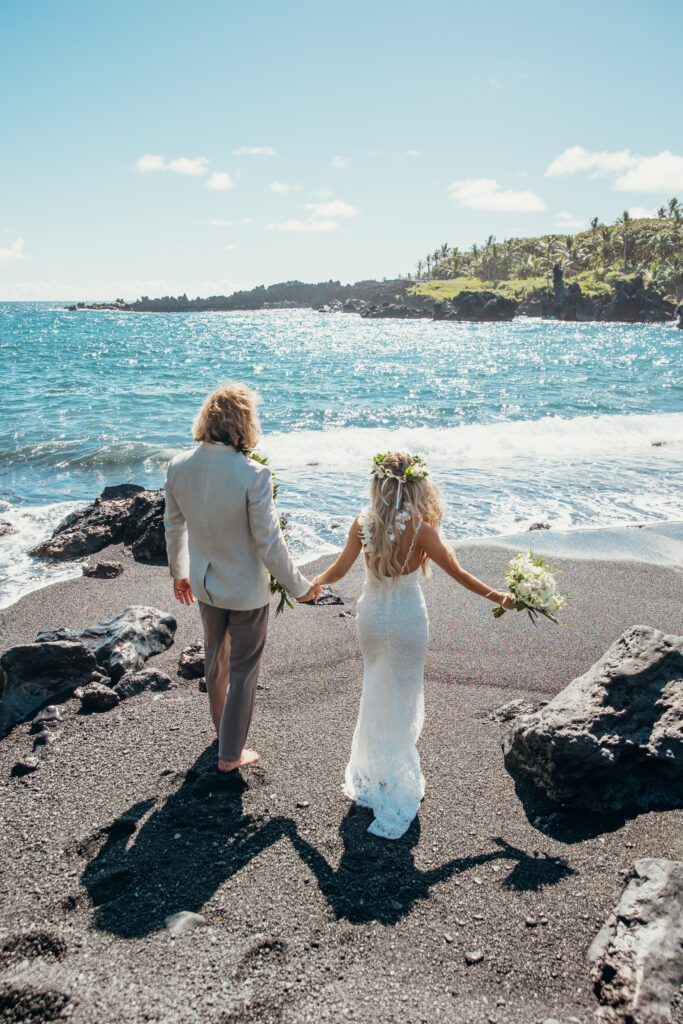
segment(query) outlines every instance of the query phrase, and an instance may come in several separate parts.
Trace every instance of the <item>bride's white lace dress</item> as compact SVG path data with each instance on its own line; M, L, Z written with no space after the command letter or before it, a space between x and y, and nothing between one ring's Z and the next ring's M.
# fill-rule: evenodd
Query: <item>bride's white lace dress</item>
M416 743L422 730L424 715L423 679L428 637L428 616L420 584L421 569L391 580L381 581L372 575L366 566L363 590L358 604L357 625L359 641L364 663L364 676L361 703L343 788L346 795L361 805L371 808L375 817L368 831L389 839L397 839L405 833L416 814L425 789ZM414 543L414 537L405 564L409 562Z

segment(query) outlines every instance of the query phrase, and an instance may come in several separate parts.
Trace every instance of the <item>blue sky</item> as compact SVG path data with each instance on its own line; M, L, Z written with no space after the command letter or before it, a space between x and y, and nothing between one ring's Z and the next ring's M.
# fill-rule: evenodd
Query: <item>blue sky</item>
M76 0L2 0L0 46L2 117L0 175L0 299L95 299L185 292L204 295L288 279L349 281L408 273L420 257L444 242L464 248L487 237L577 230L595 214L609 223L624 210L653 210L674 194L683 199L683 150L677 116L683 78L676 42L681 0L575 2L569 5L528 2L378 2L316 3L120 0L116 5Z

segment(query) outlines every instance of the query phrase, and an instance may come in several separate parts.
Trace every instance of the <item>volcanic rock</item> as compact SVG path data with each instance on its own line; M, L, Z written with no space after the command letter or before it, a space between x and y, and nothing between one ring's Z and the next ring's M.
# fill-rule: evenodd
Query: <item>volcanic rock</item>
M0 737L7 735L14 725L30 716L32 712L54 699L69 696L76 687L89 681L97 663L95 656L88 646L75 637L46 637L46 642L19 645L9 649L0 658L0 666L7 676L0 704Z
M636 861L618 904L614 911L593 941L588 954L592 967L592 978L596 994L603 1007L600 1014L602 1020L613 1024L636 1021L640 1024L668 1024L672 1020L671 1003L683 981L683 862L647 858Z
M120 485L106 488L94 503L67 516L56 528L51 537L35 546L29 553L35 557L68 560L94 553L111 544L124 543L130 545L136 558L144 561L165 557L165 544L163 522L165 503L163 490L146 490L136 485Z
M205 672L204 645L202 641L195 641L185 647L181 653L178 665L178 675L183 678L190 679L199 678L203 676Z
M149 657L166 649L172 645L177 625L176 619L172 615L151 607L135 605L128 608L121 614L112 619L81 631L72 630L63 628L38 634L37 639L39 643L66 641L77 641L93 653L99 666L116 682L127 672L139 670Z
M512 321L517 311L519 305L516 301L490 291L463 291L451 299L451 309L445 318L449 320L466 321Z
M155 668L148 668L140 671L127 671L113 687L114 693L122 700L126 699L139 693L146 689L161 691L169 689L172 684L171 677Z
M31 754L17 761L10 772L13 777L21 777L34 772L40 768L41 764L40 760Z
M563 272L559 264L555 264L553 270L553 292L544 291L540 297L540 314L544 317L567 321L593 321L599 319L600 311L597 303L582 293L581 288L577 281L568 286L564 284Z
M130 504L129 515L124 535L124 543L129 544L136 559L144 561L166 560L166 549L164 523L165 501L163 489L149 491L144 491L135 496Z
M32 727L34 731L45 729L55 729L63 721L63 717L60 708L54 705L49 705L37 714L34 718L32 723Z
M627 630L584 675L574 680L538 712L518 717L502 739L505 766L515 778L530 783L559 804L583 808L600 813L618 811L629 806L644 809L683 807L683 639L646 626L634 626Z
M119 704L121 698L111 687L99 682L93 682L75 691L75 696L79 697L81 701L81 709L87 712L106 712Z
M674 305L666 300L650 285L644 289L642 276L639 275L629 280L616 280L615 285L615 291L609 304L603 314L603 319L610 321L643 322L661 322L671 320L674 314Z
M122 574L124 570L123 564L119 562L99 561L94 564L85 564L83 567L83 574L87 577L93 578L108 579L114 578Z

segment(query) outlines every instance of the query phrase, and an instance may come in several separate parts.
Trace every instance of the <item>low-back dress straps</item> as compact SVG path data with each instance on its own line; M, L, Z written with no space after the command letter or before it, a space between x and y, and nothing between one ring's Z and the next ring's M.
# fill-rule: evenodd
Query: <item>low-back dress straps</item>
M409 562L413 552L418 532L420 528L422 520L420 520L415 528L413 537L410 544L407 555L401 568L401 575L404 574Z

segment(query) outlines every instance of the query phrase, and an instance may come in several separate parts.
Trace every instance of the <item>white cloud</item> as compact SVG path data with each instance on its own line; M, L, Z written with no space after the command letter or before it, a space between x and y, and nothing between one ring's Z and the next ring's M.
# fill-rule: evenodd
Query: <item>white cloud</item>
M593 177L608 175L617 175L613 188L619 191L636 191L656 193L673 193L683 189L683 157L666 150L654 156L645 157L626 150L611 152L590 152L579 145L566 150L552 161L545 172L549 177L588 172Z
M300 186L287 184L275 181L269 185L269 190L281 194L285 194L299 190Z
M200 157L191 159L182 157L169 161L168 169L179 174L193 176L200 176L208 172L208 160L204 157Z
M657 210L639 206L629 208L628 212L632 218L647 218L651 219L657 217Z
M530 190L515 191L502 189L495 179L480 178L453 182L447 189L451 198L468 208L504 212L536 212L546 210L545 201Z
M334 157L330 163L330 166L337 168L346 168L351 163L350 158L339 155Z
M492 88L499 89L500 89L501 85L499 80L493 77L492 76L489 80L489 84Z
M312 218L334 219L335 218L348 218L358 215L359 209L341 200L334 200L326 203L311 203L305 205L305 209L310 210Z
M268 225L269 230L275 230L295 232L323 232L335 230L338 226L337 222L329 219L323 220L307 220L293 219L277 225L273 224Z
M552 161L546 170L546 176L550 177L574 174L581 171L592 172L592 176L598 176L622 171L632 166L637 159L628 149L616 152L590 152L580 146L574 146L566 150Z
M233 222L228 220L214 219L210 219L204 222L208 226L226 228L232 227Z
M308 194L312 197L323 199L329 198L333 196L333 191L328 188L321 188Z
M262 147L249 147L243 146L232 151L236 155L270 156L276 155L276 151L271 147L266 146Z
M664 151L654 157L639 157L637 164L616 180L615 189L622 191L635 191L665 193L672 193L683 190L683 157L673 154L669 151Z
M12 261L21 261L31 259L24 251L24 240L20 237L16 239L7 247L0 248L0 263L6 263Z
M412 158L419 158L421 155L421 151L414 149L410 149L406 151L405 155Z
M556 226L566 230L580 230L586 227L586 221L576 217L568 211L560 211L557 216L556 221Z
M136 164L137 170L141 173L148 173L154 171L163 170L167 169L167 165L163 156L146 153L138 159Z
M139 173L147 173L155 171L172 171L181 175L200 176L208 172L208 160L204 157L191 158L181 157L167 162L163 156L146 153L138 159L136 166Z
M253 223L253 218L249 217L243 217L240 222L240 223L244 225L248 225Z
M213 172L207 181L205 187L211 190L222 191L235 188L235 184L228 172Z
M232 244L224 244L223 249L227 251L231 251L235 250L236 246Z

